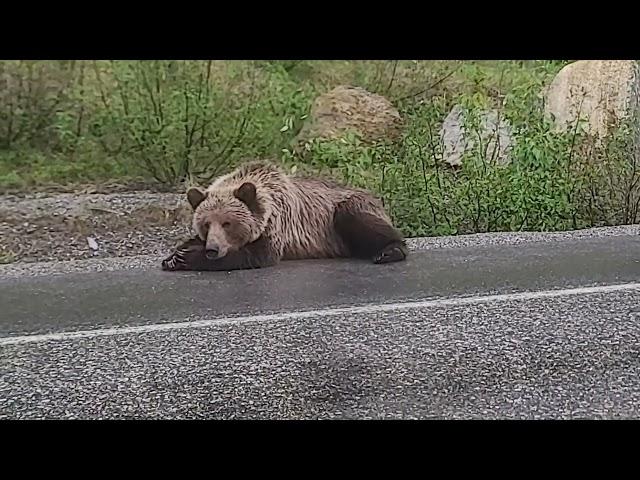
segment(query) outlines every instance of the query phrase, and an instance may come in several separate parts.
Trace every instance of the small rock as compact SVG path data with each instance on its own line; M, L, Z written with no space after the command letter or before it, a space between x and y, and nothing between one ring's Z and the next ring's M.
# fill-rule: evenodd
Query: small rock
M91 249L95 251L99 248L97 243L96 240L91 237L87 237L87 241L88 245Z

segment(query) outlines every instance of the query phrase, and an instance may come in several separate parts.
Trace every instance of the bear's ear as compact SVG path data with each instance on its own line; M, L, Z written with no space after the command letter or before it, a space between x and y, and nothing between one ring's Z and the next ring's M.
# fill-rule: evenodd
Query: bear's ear
M206 197L206 193L198 187L192 187L187 190L187 200L192 207L195 211L198 206Z
M254 184L249 182L245 182L238 188L234 191L234 196L240 200L248 206L250 210L253 210L256 205L256 188Z

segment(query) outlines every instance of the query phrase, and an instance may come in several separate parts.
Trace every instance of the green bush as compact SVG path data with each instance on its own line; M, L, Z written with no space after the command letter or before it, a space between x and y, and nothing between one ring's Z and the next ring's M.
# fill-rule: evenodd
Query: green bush
M287 80L285 72L272 68L253 68L250 63L232 63L222 73L214 71L214 62L176 61L150 61L146 62L110 62L111 84L108 88L100 78L100 66L94 65L96 82L99 86L103 104L93 117L89 130L90 137L98 142L108 154L142 166L156 179L165 183L177 183L192 177L204 180L209 179L245 157L258 157L267 156L283 147L295 131L292 119L299 119L308 106L311 96Z

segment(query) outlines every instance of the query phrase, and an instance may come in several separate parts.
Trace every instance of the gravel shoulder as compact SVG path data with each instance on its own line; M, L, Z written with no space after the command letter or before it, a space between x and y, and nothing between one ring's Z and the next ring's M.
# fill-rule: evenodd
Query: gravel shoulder
M190 234L190 209L183 195L148 191L104 194L66 193L52 195L38 194L28 197L12 195L0 196L0 259L0 263L22 263L92 259L146 255L163 255L182 239Z
M160 259L166 256L177 243L190 235L190 208L182 194L147 191L107 193L39 193L28 196L8 195L0 196L0 275L4 276L53 274L86 271L108 271L147 268L159 264ZM549 233L528 232L475 234L450 237L415 238L407 240L412 250L422 250L491 245L513 245L537 242L559 242L569 239L575 239L640 234L640 225L606 227L567 232Z

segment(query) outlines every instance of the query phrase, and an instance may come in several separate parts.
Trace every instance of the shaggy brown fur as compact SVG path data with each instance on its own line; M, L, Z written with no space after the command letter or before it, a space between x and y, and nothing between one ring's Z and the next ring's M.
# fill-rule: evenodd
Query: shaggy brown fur
M206 191L192 187L187 193L188 200L194 210L193 227L199 237L183 244L161 264L165 270L231 270L271 266L282 260L345 257L367 258L377 263L401 262L406 258L407 250L400 232L393 227L380 201L367 192L320 179L290 176L269 163L250 162L219 178Z

